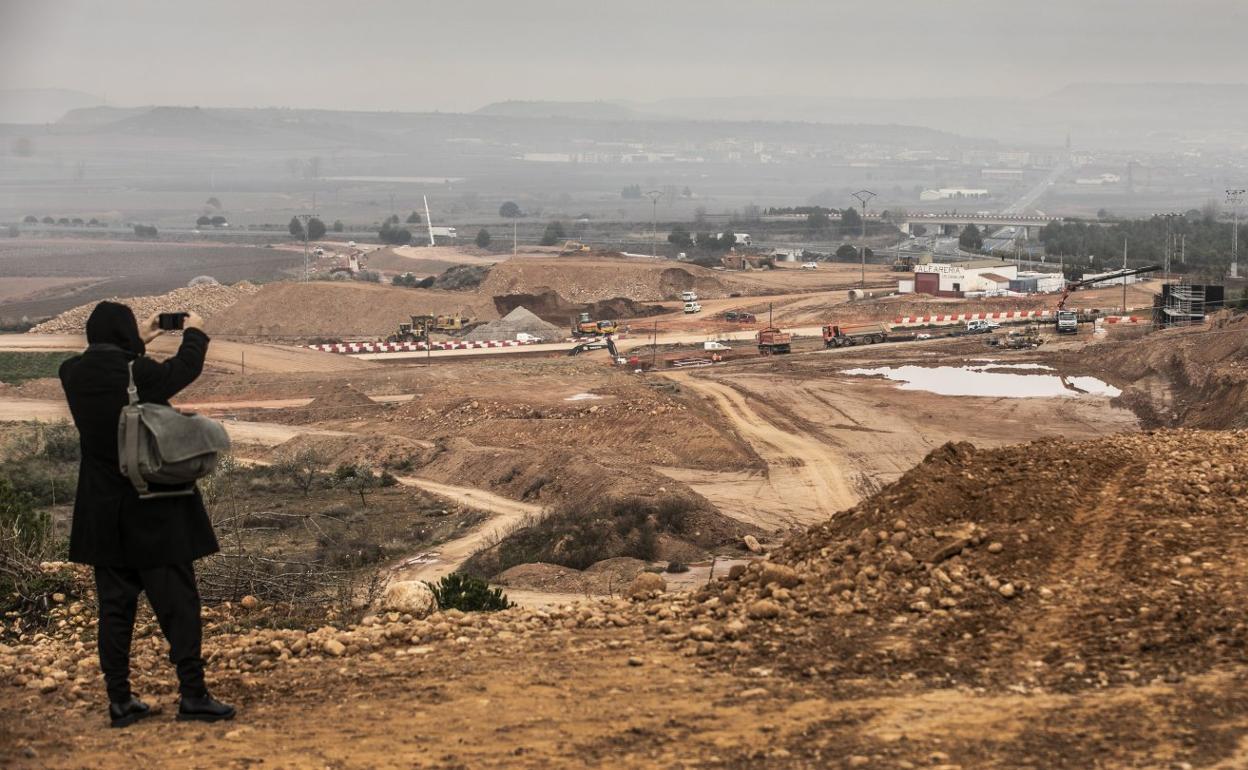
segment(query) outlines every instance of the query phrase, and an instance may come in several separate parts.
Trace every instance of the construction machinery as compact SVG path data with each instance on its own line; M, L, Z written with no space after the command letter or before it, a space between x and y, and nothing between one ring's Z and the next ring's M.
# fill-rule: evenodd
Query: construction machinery
M613 362L618 361L619 357L618 350L610 336L605 336L584 341L577 344L569 350L568 355L572 357L591 350L605 348L609 353Z
M775 327L768 327L758 331L756 336L758 348L760 355L782 354L791 352L792 334Z
M597 337L616 334L619 330L618 322L614 320L593 320L588 312L583 312L573 321L571 331L574 338L591 337Z
M725 320L738 323L754 323L758 320L754 314L743 310L730 310L725 313Z
M866 324L834 325L825 325L822 330L825 348L844 347L865 344L876 344L886 341L889 337L891 329L888 325L880 323L868 323Z
M1083 287L1103 283L1111 282L1139 274L1160 271L1164 269L1162 265L1150 265L1142 267L1127 268L1098 276L1094 278L1066 282L1056 307L1056 330L1059 334L1072 333L1078 333L1078 313L1065 308L1066 301L1071 293Z
M387 337L386 342L396 343L415 342L427 342L429 338L430 326L427 320L429 316L412 316L410 322L398 324L398 332Z
M892 264L892 270L896 272L913 272L916 265L929 264L931 261L931 256L926 254L922 255L906 255L898 254L895 258Z
M586 253L591 251L591 246L578 241L568 240L564 244L559 253L559 256L576 253Z

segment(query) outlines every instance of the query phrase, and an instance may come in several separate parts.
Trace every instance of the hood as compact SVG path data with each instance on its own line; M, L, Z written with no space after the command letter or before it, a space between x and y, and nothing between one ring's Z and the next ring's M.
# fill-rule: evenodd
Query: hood
M118 346L132 356L137 357L145 354L145 345L140 337L136 319L131 309L127 305L106 301L102 301L95 306L86 323L87 340L89 344L110 344Z

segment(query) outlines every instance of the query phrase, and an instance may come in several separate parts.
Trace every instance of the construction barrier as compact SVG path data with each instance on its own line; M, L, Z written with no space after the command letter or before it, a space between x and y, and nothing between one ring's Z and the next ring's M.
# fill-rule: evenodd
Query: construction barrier
M1106 316L1102 319L1104 323L1111 324L1127 323L1129 324L1152 323L1151 318L1138 317L1133 315L1131 316Z
M429 350L456 350L515 347L536 344L539 341L494 340L492 341L456 341L434 342L430 345L424 342L370 342L319 344L305 346L311 349L326 352L345 354L424 351Z
M1015 311L919 316L901 317L894 318L893 326L919 326L952 324L975 320L991 320L1001 322L1022 322L1034 320L1050 320L1054 318L1054 311L1048 310L1034 310L1024 311Z

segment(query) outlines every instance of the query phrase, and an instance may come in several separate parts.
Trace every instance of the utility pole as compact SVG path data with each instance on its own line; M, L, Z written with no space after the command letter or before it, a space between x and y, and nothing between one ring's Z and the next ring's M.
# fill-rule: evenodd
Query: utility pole
M1232 206L1233 216L1232 247L1232 256L1230 268L1230 278L1238 278L1237 246L1238 236L1238 208L1246 191L1243 189L1226 189L1227 202Z
M518 252L517 249L517 220L513 217L513 256L516 256Z
M302 223L303 237L303 279L305 282L310 280L308 247L309 227L310 220L319 216L318 214L312 213L310 214L299 214L295 216Z
M861 285L865 290L865 282L866 218L867 204L877 194L867 190L861 190L852 194L852 196L860 201L862 209L861 223L862 227L862 236L863 242L860 247L861 263Z
M644 194L652 200L652 256L657 258L657 202L664 194L660 191L650 191Z
M1127 276L1123 275L1121 280L1123 289L1122 294L1122 312L1124 316L1127 314ZM1123 258L1122 266L1124 271L1127 269L1127 237L1124 235Z

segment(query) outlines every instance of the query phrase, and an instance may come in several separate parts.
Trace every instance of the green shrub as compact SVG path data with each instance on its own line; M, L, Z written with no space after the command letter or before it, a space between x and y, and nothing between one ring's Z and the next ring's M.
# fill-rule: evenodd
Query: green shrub
M453 573L442 578L438 584L429 584L441 610L456 609L465 612L502 610L513 606L500 588L490 588L487 582L479 578L461 573Z

